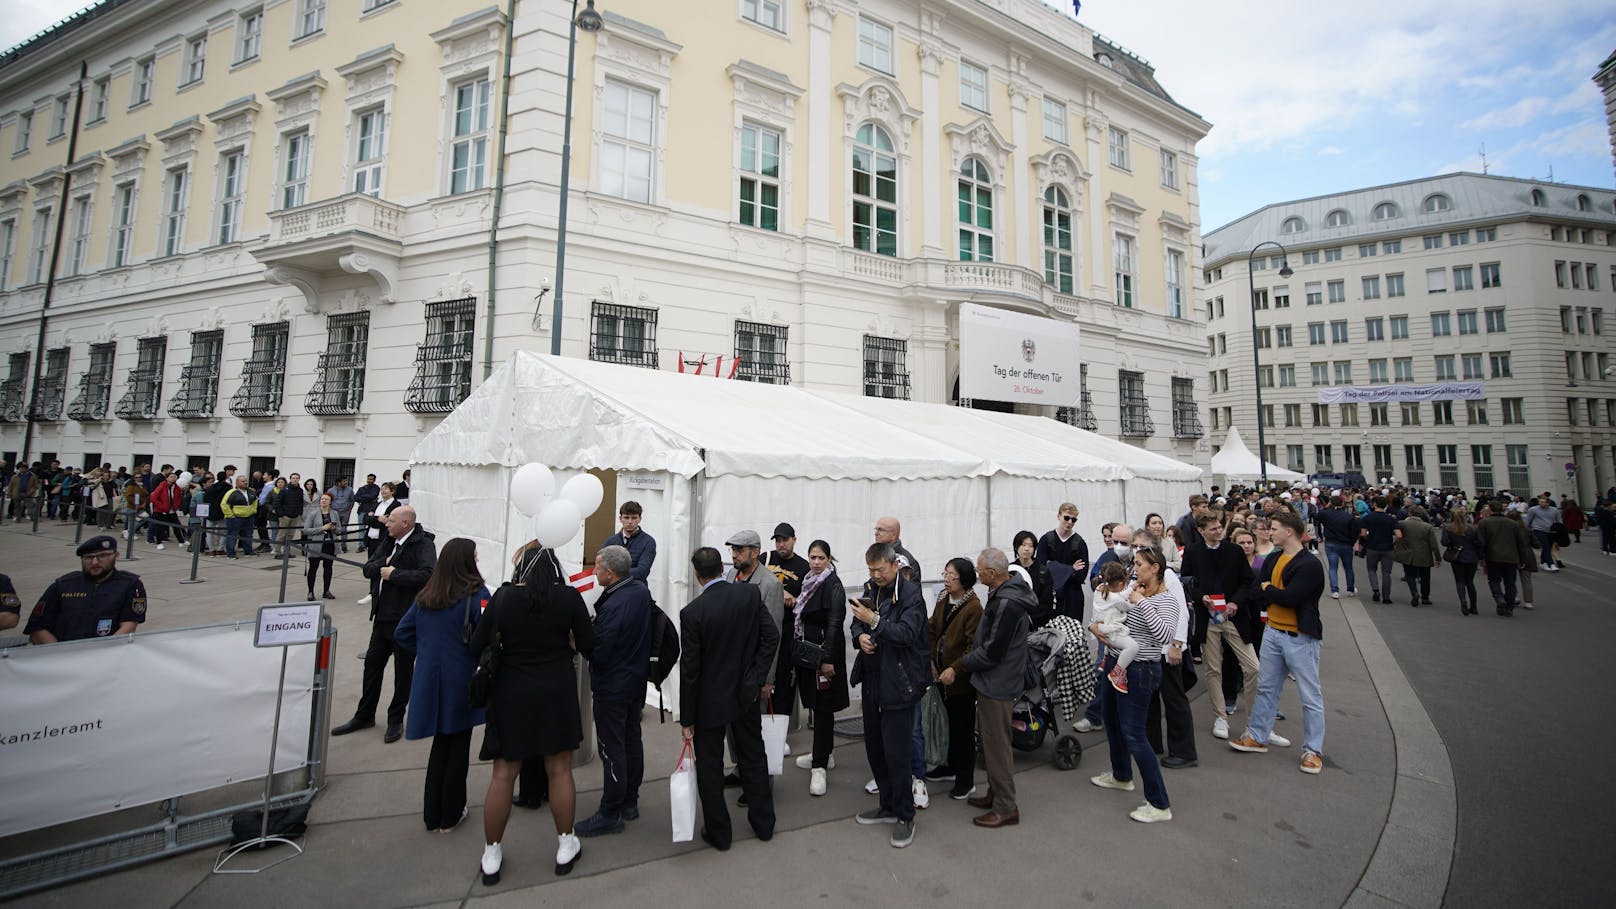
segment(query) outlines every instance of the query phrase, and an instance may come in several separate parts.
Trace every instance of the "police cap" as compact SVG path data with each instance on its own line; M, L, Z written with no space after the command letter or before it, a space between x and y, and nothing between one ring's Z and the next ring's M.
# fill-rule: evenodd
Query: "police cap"
M81 557L109 551L116 552L118 548L118 542L114 537L107 535L98 535L82 542L76 549L76 555Z

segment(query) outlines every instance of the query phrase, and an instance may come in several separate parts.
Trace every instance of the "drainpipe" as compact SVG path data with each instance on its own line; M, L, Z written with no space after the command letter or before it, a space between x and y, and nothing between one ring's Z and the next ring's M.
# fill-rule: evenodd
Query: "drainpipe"
M34 414L45 357L45 348L49 308L53 298L71 187L71 168L76 158L76 149L80 128L84 84L87 77L87 61L81 61L80 74L76 85L73 117L68 139L67 154L62 187L55 210L54 236L36 340L32 391L25 420L25 431L18 460L19 465L28 465L35 419Z
M505 186L506 147L509 124L509 102L517 0L508 0L497 149L496 156L496 172L491 221L488 240L487 271L487 289L485 310L484 379L489 379L493 368L496 285L497 240Z

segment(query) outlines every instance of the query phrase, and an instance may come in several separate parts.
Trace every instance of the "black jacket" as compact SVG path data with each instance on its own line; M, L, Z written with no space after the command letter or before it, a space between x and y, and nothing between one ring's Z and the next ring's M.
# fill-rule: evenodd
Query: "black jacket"
M779 642L779 634L755 584L718 581L712 584L680 612L681 651L680 724L700 728L726 727L756 704Z
M850 695L847 671L845 626L847 611L845 587L837 574L822 583L803 605L802 617L805 641L824 645L836 672L827 689L817 689L817 669L805 669L797 673L799 680L806 677L814 682L813 686L799 685L804 704L815 709L841 710L850 705ZM788 609L784 617L782 656L782 674L796 670L789 643L794 636L794 613Z
M1296 610L1299 631L1322 640L1322 621L1319 609L1319 601L1325 589L1325 574L1323 565L1317 557L1305 551L1290 559L1281 577L1285 586L1283 590L1273 587L1261 589L1262 582L1271 582L1274 569L1279 560L1279 552L1275 551L1263 564L1262 576L1258 579L1258 586L1253 592L1253 605L1263 609L1276 605L1289 607Z
M643 701L648 672L652 638L652 610L658 609L646 585L640 580L629 577L606 589L596 602L593 626L596 638L596 646L589 663L592 693L597 700L615 702L627 701L636 706Z
M305 498L303 488L289 484L276 498L276 513L283 517L301 518L304 512Z
M381 568L391 565L395 569L390 578L379 584L379 591L372 596L371 619L395 622L401 619L429 578L436 564L437 555L434 535L418 524L403 542L388 538L379 546L363 568L364 577L373 581L381 580Z
M1325 542L1343 545L1352 545L1358 542L1361 529L1361 521L1347 508L1326 508L1320 513L1319 520L1324 530Z
M1204 544L1185 550L1180 577L1195 579L1193 608L1199 640L1205 641L1205 631L1211 624L1210 610L1200 599L1204 595L1220 594L1238 607L1231 620L1245 642L1254 644L1257 640L1258 611L1252 608L1253 572L1242 550L1235 544L1224 542L1214 549Z

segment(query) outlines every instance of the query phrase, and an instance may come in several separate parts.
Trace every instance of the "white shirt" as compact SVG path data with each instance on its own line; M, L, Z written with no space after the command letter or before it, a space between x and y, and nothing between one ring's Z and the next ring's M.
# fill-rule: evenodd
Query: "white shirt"
M378 501L372 515L378 519L384 517L392 503L394 499L383 499ZM380 528L372 527L367 532L368 539L380 539Z

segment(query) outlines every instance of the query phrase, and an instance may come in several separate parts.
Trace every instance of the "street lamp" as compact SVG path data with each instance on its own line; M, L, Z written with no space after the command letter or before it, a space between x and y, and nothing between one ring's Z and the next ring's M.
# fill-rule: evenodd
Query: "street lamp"
M1256 388L1256 397L1260 476L1264 488L1268 483L1263 409L1261 389L1260 356L1258 344L1253 265L1257 252L1267 245L1271 245L1280 250L1282 260L1279 275L1283 278L1290 278L1294 273L1288 264L1288 253L1282 245L1272 240L1257 244L1248 256L1248 278L1249 300L1252 334L1252 350L1254 366L1254 381Z
M572 7L573 14L569 24L569 39L563 140L560 177L560 192L551 336L551 354L559 357L561 349L567 222L569 194L572 113L573 105L574 62L578 31L597 32L604 26L603 17L595 9L595 0L587 0L586 8L580 14L577 0L573 0Z

